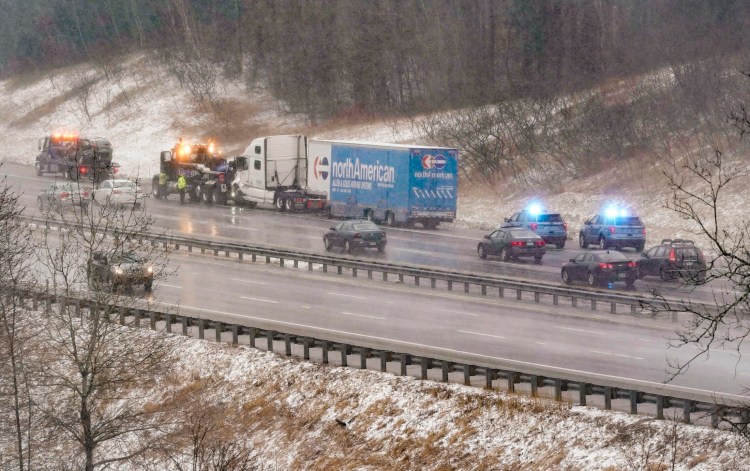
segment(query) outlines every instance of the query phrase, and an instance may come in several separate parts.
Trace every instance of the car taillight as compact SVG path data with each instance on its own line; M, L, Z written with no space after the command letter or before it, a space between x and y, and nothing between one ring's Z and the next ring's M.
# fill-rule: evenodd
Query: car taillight
M532 223L530 224L530 228L532 231L536 231L538 227L538 224L536 223Z
M112 173L115 174L117 174L119 169L117 167L113 167L112 169Z
M66 192L61 192L60 195L61 198L65 198L70 196L70 193Z
M225 175L222 173L221 172L218 176L219 183L224 183Z
M610 226L609 228L608 226L609 233L611 234L615 234L615 228L614 226Z
M115 194L122 194L122 191L120 190L113 190L112 193Z
M613 267L613 265L608 263L599 263L599 268L604 269L612 269Z
M568 231L566 230L568 230L568 226L567 222L564 222L563 225L564 230Z
M535 241L535 245L538 246L545 246L545 242L542 240L540 241Z
M356 239L360 239L361 238L361 234L359 233L355 233L353 237Z
M87 168L85 167L81 167L80 166L79 171L82 175L85 175L87 172Z
M87 191L83 191L82 194L83 197L87 197L89 196L89 192Z
M674 249L671 249L669 255L669 261L672 262L676 262L676 254Z
M526 244L522 241L512 241L511 244L511 246L517 247L518 246L522 246Z
M636 267L637 263L636 261L629 261L627 265L627 266L631 268Z
M699 260L701 263L705 263L705 258L703 253L699 251L698 252L698 256Z

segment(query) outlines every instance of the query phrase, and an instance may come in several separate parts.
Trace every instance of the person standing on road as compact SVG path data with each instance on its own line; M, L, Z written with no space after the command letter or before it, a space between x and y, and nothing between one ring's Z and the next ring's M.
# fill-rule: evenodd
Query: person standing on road
M166 173L162 172L159 175L159 198L162 199L166 199L167 197L167 177Z
M181 204L184 204L185 195L186 183L185 177L181 174L178 178L177 183L177 188L180 196L180 200Z

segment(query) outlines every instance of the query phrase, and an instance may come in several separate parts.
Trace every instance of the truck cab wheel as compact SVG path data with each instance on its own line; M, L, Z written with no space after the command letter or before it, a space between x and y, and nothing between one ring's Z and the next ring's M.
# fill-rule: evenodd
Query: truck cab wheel
M286 211L285 210L284 198L280 196L278 196L275 202L275 205L278 210L282 212Z
M392 212L388 212L387 216L386 217L386 224L391 227L395 227L396 223L395 220L395 216Z
M36 175L39 176L43 176L44 170L43 172L43 168L40 162L37 161L35 164L36 171Z
M213 191L210 189L204 189L206 190L199 192L201 193L203 202L208 205L212 205L214 200L213 197Z
M292 198L285 198L284 201L284 206L285 210L289 212L293 212L294 210L294 206Z
M152 192L154 196L154 198L159 199L161 198L161 188L159 184L159 180L158 177L154 177L152 181Z

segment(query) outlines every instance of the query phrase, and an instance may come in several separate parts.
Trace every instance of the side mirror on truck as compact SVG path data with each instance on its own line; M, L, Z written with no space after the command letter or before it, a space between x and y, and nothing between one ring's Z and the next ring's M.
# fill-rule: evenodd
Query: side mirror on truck
M336 231L336 227L335 226L331 226L330 229L332 231Z

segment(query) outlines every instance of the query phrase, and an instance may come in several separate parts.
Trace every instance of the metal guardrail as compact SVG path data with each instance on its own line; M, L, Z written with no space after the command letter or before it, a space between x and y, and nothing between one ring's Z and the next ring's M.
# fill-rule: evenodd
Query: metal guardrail
M612 400L626 400L631 414L645 413L638 405L648 403L655 405L655 415L658 420L668 417L667 408L681 413L683 422L690 423L694 414L710 418L710 427L717 428L722 419L746 420L748 397L730 394L700 391L696 389L547 366L411 343L252 317L236 315L210 320L198 316L132 307L108 306L111 315L104 314L104 307L85 297L69 295L65 296L27 290L18 293L22 300L31 300L32 308L51 313L54 305L76 309L78 315L103 315L122 325L140 327L147 322L150 329L182 334L188 336L197 328L197 338L202 339L210 338L211 329L216 342L229 342L238 346L241 337L247 336L247 345L257 349L258 340L266 339L266 351L275 351L277 342L282 342L284 355L292 357L292 345L302 346L302 358L310 361L312 349L319 349L323 364L329 364L332 354L340 354L339 365L348 367L352 356L362 369L368 369L368 360L377 358L380 371L387 372L389 364L397 363L399 375L414 375L415 366L419 366L417 377L427 380L431 370L439 369L441 381L448 382L450 372L462 372L465 385L472 385L480 381L485 388L493 388L493 382L505 379L508 392L515 393L517 384L529 383L531 396L539 396L539 388L552 387L555 400L561 401L565 391L578 391L568 401L587 407L589 396L602 396L604 410L613 410ZM237 317L233 321L226 317Z
M274 261L281 267L285 267L288 261L297 269L300 263L306 263L310 272L316 264L320 266L325 274L332 268L341 276L345 268L354 277L358 277L360 273L366 273L368 279L372 279L374 274L380 273L384 282L388 281L390 276L398 277L398 282L404 282L405 278L412 280L417 287L424 281L429 280L431 288L436 289L438 281L442 282L448 291L453 291L455 285L462 286L465 293L469 293L472 286L478 287L482 295L487 295L489 289L496 290L499 297L504 297L507 290L515 293L517 300L522 300L524 292L533 294L535 303L540 303L543 296L551 299L554 306L559 305L561 299L569 299L571 307L579 307L579 301L587 302L592 310L597 310L600 305L609 306L610 313L618 313L618 306L626 306L633 315L644 304L654 304L654 300L641 295L626 295L579 288L573 288L538 282L526 281L483 274L479 275L464 272L397 264L387 262L338 257L261 246L206 240L169 235L145 233L137 237L180 250L184 247L189 253L198 250L204 255L207 251L216 256L222 254L226 257L236 254L240 261L249 256L254 263L260 256L268 265ZM25 217L32 223L56 227L77 224L70 222L58 222L36 217ZM673 312L685 306L684 301L676 299L665 299ZM714 306L692 302L690 306L710 309ZM677 321L676 313L672 312L672 320Z

